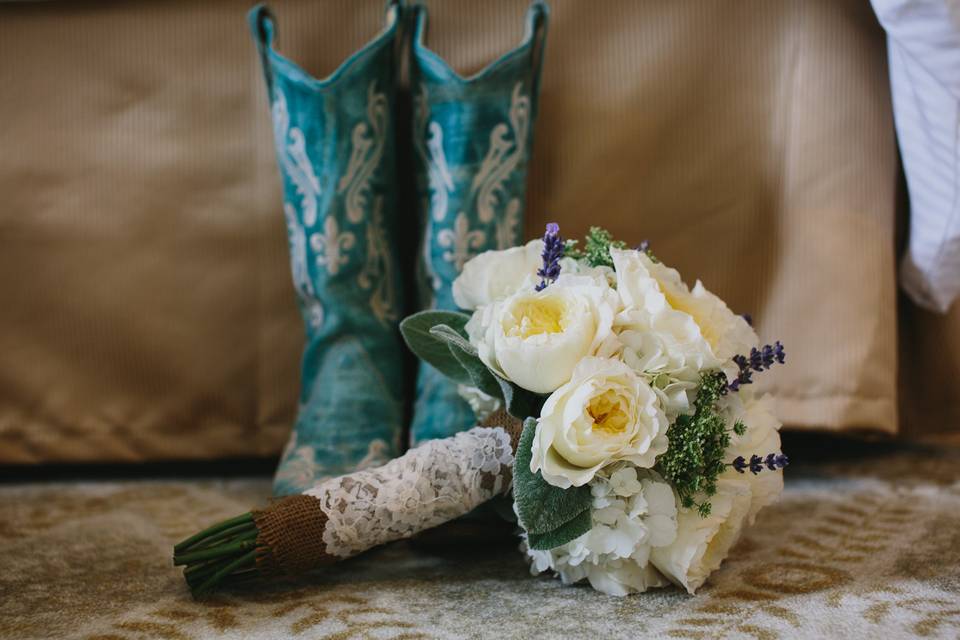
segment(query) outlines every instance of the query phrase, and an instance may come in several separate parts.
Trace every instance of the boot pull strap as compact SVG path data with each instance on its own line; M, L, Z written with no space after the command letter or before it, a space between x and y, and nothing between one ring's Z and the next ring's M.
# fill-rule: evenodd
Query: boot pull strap
M396 25L397 33L394 43L394 54L398 60L402 60L402 54L406 38L406 4L405 0L386 0L385 7L386 20L385 21L385 29L388 29Z
M539 96L544 54L549 18L549 7L541 0L535 0L530 6L528 11L527 24L528 37L531 43L532 96Z
M269 58L269 50L272 48L275 34L275 20L272 12L266 4L260 3L248 12L247 19L261 59L261 65L268 91L268 100L272 102L273 96L273 79L272 68Z

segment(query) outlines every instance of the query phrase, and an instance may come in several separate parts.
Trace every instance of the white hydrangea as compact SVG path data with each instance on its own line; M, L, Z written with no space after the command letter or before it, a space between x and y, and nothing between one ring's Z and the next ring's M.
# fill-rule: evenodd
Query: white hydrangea
M586 579L594 589L610 595L621 596L644 591L648 588L667 585L667 581L649 562L652 548L670 545L677 536L677 506L672 488L654 473L622 463L610 467L591 481L593 527L590 531L566 544L548 551L530 550L525 543L521 546L531 559L531 572L535 575L548 570L555 571L566 585Z

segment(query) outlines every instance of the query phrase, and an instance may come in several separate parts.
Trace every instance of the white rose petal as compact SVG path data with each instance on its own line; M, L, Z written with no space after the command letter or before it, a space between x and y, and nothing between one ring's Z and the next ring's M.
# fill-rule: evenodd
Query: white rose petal
M718 568L740 536L743 527L751 525L760 509L776 501L783 489L783 473L765 468L755 475L749 472L739 473L730 467L719 477L717 494L710 497L711 515L704 519L694 510L683 510L678 517L678 532L676 540L668 546L654 549L650 560L663 574L692 593ZM730 462L739 455L747 459L754 454L764 456L770 453L780 453L779 423L772 411L772 398L768 395L755 400L746 389L725 397L721 404L731 424L739 420L748 427L743 436L732 435L727 454Z
M495 251L487 251L478 255L465 263L461 274L453 281L452 290L455 303L462 309L471 310L508 297L522 288L534 286L537 271L542 265L542 255L544 244L540 238L529 242L524 246Z
M711 505L711 515L705 518L701 517L696 509L682 509L677 517L677 536L670 545L652 548L651 563L670 580L693 594L720 565L738 539L750 511L751 491L743 479L725 479L718 481L717 493L709 498Z
M738 392L729 394L725 397L721 406L727 413L730 424L740 421L747 427L742 437L732 433L730 446L727 450L728 463L738 456L743 456L747 460L754 454L762 456L772 453L781 454L781 443L779 435L780 422L773 411L773 398L768 393L756 399L750 390L742 389ZM748 471L741 474L730 468L720 477L733 478L738 476L748 483L751 491L751 501L748 524L752 524L758 511L777 500L783 489L783 473L765 468L759 474L752 474Z
M556 390L546 401L539 417L533 442L531 472L540 472L547 482L562 488L587 484L600 469L616 461L628 461L641 468L653 467L657 456L666 451L668 422L655 393L631 368L619 360L587 357L575 367L571 381Z
M538 393L550 393L570 380L574 368L581 359L596 352L612 334L612 323L619 306L619 298L601 277L562 274L557 281L538 293L531 285L505 299L479 308L466 326L470 340L477 348L481 359L489 368L523 388Z
M664 372L677 379L696 382L702 370L716 368L737 354L746 353L758 343L757 335L742 317L733 313L722 300L710 292L698 281L691 292L677 271L651 259L642 251L611 249L611 253L616 269L618 292L624 304L624 309L615 322L619 340L625 344L624 359L638 370L655 373Z

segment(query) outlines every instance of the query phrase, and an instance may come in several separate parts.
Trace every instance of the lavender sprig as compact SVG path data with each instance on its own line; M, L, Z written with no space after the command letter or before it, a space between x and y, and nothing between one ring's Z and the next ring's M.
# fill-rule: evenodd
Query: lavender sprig
M736 458L728 465L733 467L739 473L743 473L748 469L755 475L761 472L765 465L768 470L773 471L784 468L789 465L789 460L787 456L781 453L769 453L765 458L755 454L750 457L749 461L742 456Z
M559 232L559 225L555 223L548 223L543 237L544 247L542 254L543 266L537 271L537 275L541 277L541 281L534 289L539 292L546 288L548 284L557 280L560 274L560 259L564 256L565 243Z
M728 384L728 389L735 392L743 385L752 383L752 373L757 372L762 372L769 369L776 363L783 364L785 360L785 351L781 341L776 341L774 345L764 345L760 349L752 348L749 356L739 355L734 356L732 360L738 366L739 371L735 379Z

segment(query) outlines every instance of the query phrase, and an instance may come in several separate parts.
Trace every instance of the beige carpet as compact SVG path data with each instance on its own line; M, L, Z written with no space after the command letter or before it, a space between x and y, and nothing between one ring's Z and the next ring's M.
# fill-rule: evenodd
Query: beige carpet
M873 447L852 457L836 457L828 443L822 452L830 461L791 466L782 503L768 510L712 581L696 598L671 589L620 599L530 576L512 544L479 544L475 536L458 551L427 542L398 544L363 557L304 584L222 596L202 604L192 601L169 557L172 543L219 518L244 511L267 496L266 478L219 481L150 481L8 484L0 486L0 637L20 640L61 637L95 640L278 638L605 638L677 637L682 638L960 637L960 450L950 448L897 450ZM815 446L802 454L808 461L821 455Z

